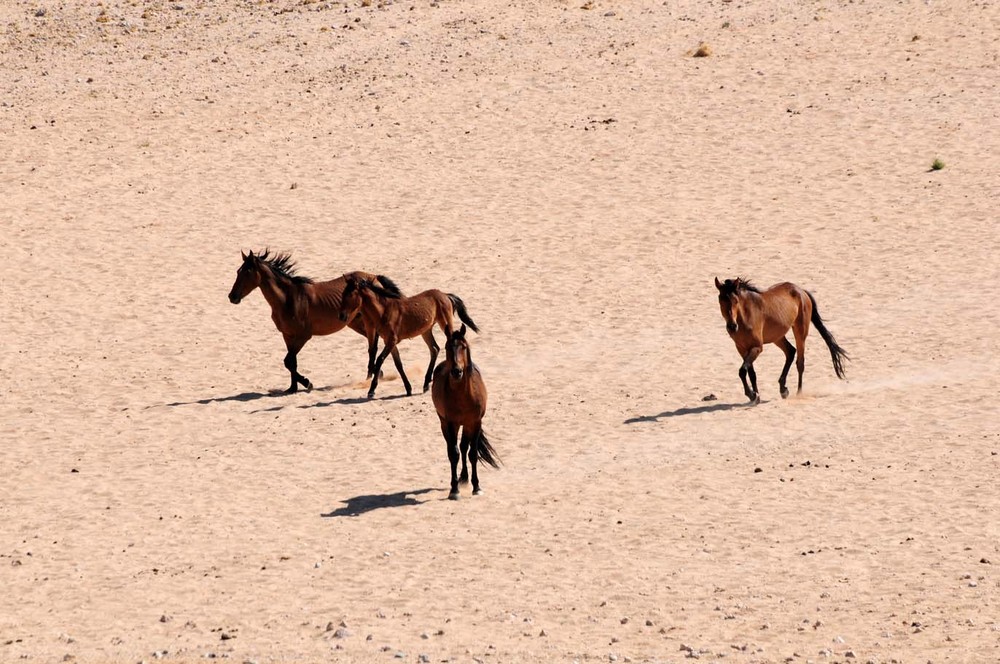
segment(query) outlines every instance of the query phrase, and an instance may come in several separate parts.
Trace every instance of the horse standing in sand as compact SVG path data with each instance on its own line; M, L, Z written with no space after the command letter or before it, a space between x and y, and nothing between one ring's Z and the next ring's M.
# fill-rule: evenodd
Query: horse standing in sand
M229 295L230 302L237 304L258 286L271 308L272 320L283 336L287 350L283 363L291 375L291 384L286 393L295 393L299 385L308 390L312 390L313 384L297 370L297 354L311 337L332 334L348 326L367 337L363 322L359 319L342 320L339 316L342 296L346 283L345 275L329 281L316 282L307 277L297 275L290 254L284 253L270 254L269 249L260 254L242 254L243 261ZM351 276L378 281L386 291L399 295L399 288L388 278L363 272L353 272ZM372 370L372 364L368 363L369 377Z
M449 499L455 500L459 498L459 483L466 483L469 479L467 456L471 459L473 496L481 493L477 470L477 464L479 459L495 468L499 466L499 458L482 429L482 420L486 409L487 393L483 379L477 367L473 364L469 344L465 338L466 328L464 323L460 330L450 334L446 342L446 358L434 371L433 378L432 397L446 442L451 471L451 484ZM460 450L462 463L461 477L456 474ZM462 428L461 447L459 451L458 428Z
M743 360L739 373L747 397L755 404L760 401L753 364L765 343L773 343L785 352L785 364L779 379L780 393L783 399L789 395L786 380L792 361L796 360L798 375L798 392L801 392L805 360L805 343L811 321L829 348L837 378L845 378L843 362L849 358L846 352L838 345L820 317L815 300L810 293L792 283L778 283L763 292L743 278L728 279L722 284L716 277L715 284L719 292L719 303L727 330ZM785 336L791 327L796 341L794 347Z
M425 291L410 297L403 297L399 292L380 287L372 279L356 274L345 275L346 285L343 291L340 318L343 323L357 316L363 321L369 340L369 360L372 378L368 398L373 398L379 379L382 363L391 352L408 396L412 394L411 386L396 352L397 342L421 335L430 350L430 361L427 369L423 388L426 393L430 383L439 347L431 332L436 322L449 337L453 329L452 322L454 314L475 331L479 331L467 312L463 301L457 296L434 289ZM376 360L375 335L382 337L385 347Z

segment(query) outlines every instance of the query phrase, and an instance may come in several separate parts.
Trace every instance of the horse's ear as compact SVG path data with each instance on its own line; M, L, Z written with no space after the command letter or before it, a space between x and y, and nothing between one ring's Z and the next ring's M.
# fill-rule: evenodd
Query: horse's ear
M467 324L463 323L458 333L458 335L462 336L464 338L465 335L467 330L466 325Z
M247 259L247 255L241 250L241 256L244 261Z
M723 291L723 286L720 282L718 278L719 277L715 277L715 284L717 288L720 292Z

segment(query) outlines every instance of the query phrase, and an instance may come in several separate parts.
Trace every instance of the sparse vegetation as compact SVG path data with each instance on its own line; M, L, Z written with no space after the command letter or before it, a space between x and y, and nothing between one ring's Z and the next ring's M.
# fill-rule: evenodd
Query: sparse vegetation
M932 163L930 169L932 171L937 171L942 170L945 166L944 162L938 158L935 158Z
M712 51L709 45L703 42L702 42L697 49L693 52L692 57L707 57L711 55Z

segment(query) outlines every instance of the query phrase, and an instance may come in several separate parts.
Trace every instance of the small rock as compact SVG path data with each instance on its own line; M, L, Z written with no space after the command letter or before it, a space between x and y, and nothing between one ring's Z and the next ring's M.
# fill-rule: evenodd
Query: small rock
M548 636L548 635L545 629L541 629L538 635L540 637L544 637Z
M397 651L394 656L395 658L400 659L404 659L406 655L405 654L405 653L401 651Z
M982 564L991 564L991 561L988 559L984 557L982 558L981 558L979 562Z
M426 664L430 662L430 658L428 655L424 654L420 654L418 657L419 662Z
M755 467L754 472L755 473L759 473L763 472L761 467Z
M44 8L37 8L34 14L35 17L44 17L46 14L46 9Z
M652 620L648 619L645 622L645 626L650 627L654 626L654 624Z
M372 634L368 634L366 637L366 641L372 641L374 637Z
M425 632L424 632L420 634L420 638L425 640L430 638L430 637L429 633Z
M348 638L352 634L346 627L340 627L335 630L333 634L333 638L340 639Z
M235 638L235 637L223 631L220 635L220 639L224 641L229 640Z
M841 636L835 636L833 640L834 643L841 644L845 643L845 639Z
M856 657L856 653L852 650L848 650L844 652L844 657L846 658L850 658L852 659Z
M170 622L172 619L172 617L168 615L164 614L159 618L159 622L164 623Z
M717 400L718 397L713 393L708 394L701 398L703 402L708 402Z
M622 617L619 623L623 625L628 624L629 620L629 618L627 617Z

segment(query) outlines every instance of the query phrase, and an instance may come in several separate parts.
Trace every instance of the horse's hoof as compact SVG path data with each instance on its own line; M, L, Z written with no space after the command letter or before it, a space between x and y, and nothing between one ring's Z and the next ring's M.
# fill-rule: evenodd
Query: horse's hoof
M783 399L788 397L789 395L789 390L786 388L782 387L780 391L781 396Z
M451 500L459 500L460 496L458 492L454 491L449 494L448 499Z
M374 399L374 392L369 392L367 395L367 399L372 400L370 399Z
M473 495L481 495L483 492L484 491L480 488L475 488L473 491Z
M312 391L313 389L313 385L310 381L306 381L305 389L307 393Z
M750 401L750 405L756 405L760 404L760 399L759 395L754 395L754 396Z

